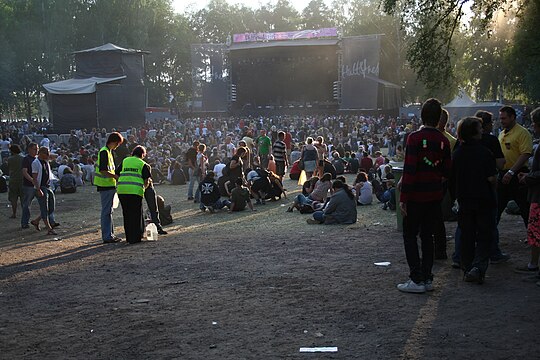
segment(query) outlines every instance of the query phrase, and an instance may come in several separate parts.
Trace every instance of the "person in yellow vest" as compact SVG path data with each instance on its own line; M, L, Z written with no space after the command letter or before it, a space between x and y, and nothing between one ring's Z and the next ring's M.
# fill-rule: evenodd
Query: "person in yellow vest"
M124 228L127 242L132 244L141 242L142 236L144 232L144 221L142 203L144 197L145 189L150 185L151 179L151 170L149 165L143 160L146 155L146 149L139 145L134 148L131 156L124 159L120 167L117 190L122 209L124 221Z
M104 243L114 243L123 240L114 234L114 228L112 215L113 211L113 200L116 193L116 188L118 176L115 172L115 164L112 152L124 141L123 137L119 132L114 132L109 135L105 146L100 149L98 156L94 178L94 183L97 187L97 190L100 195L101 201L101 229L102 239Z

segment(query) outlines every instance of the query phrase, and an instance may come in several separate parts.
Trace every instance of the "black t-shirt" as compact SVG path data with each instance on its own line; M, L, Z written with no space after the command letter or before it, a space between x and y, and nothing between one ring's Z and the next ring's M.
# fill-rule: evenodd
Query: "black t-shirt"
M29 176L32 176L32 164L35 159L35 158L29 155L28 155L24 157L22 164L22 169L26 168ZM23 185L28 187L32 187L34 186L32 182L30 181L25 177L23 177Z
M50 175L49 171L49 167L46 161L39 159L40 164L42 169L42 174L40 186L43 187L49 187Z
M488 148L492 153L495 159L505 158L504 157L500 143L497 137L493 135L489 134L482 134L481 144Z
M468 144L461 144L453 153L453 163L450 181L451 192L457 198L460 203L469 203L481 201L494 206L496 202L495 193L492 186L487 180L488 177L495 176L497 172L495 164L495 159L493 155L479 140Z

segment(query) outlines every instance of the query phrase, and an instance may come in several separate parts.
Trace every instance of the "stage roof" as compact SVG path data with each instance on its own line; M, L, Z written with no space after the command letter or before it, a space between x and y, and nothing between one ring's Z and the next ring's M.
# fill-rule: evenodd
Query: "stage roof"
M339 39L315 39L313 40L300 40L278 41L265 42L249 43L236 43L232 44L228 49L232 51L237 50L258 49L262 48L281 47L313 46L328 46L337 45Z
M94 77L82 79L70 79L47 84L43 84L43 86L49 93L56 94L63 94L67 95L80 94L88 94L96 92L96 85L99 84L120 80L126 78L126 76L119 76L121 77L107 78Z

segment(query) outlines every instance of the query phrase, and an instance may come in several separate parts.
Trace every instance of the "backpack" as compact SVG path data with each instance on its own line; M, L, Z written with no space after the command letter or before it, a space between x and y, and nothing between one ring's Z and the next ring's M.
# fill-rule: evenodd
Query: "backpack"
M314 212L314 211L313 207L309 204L305 204L301 206L299 211L300 211L301 214L309 214Z

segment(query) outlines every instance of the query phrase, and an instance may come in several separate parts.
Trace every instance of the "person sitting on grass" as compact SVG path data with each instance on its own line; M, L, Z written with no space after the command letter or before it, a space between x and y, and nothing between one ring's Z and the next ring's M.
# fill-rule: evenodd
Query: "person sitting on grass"
M60 181L60 185L61 193L65 194L70 193L74 193L76 192L77 184L76 179L74 175L72 170L68 167L66 167L63 171L63 175Z
M254 208L250 198L250 193L248 189L243 186L243 179L238 177L235 181L235 187L231 192L229 212L235 212L244 210L246 208L246 204L252 211L256 211L256 209Z
M309 195L298 194L293 203L287 210L287 212L293 212L294 208L299 210L305 205L310 205L314 201L325 202L328 192L332 186L332 175L329 173L325 173L315 184L314 186L308 189Z
M371 182L368 181L368 175L364 172L360 172L357 176L353 185L355 189L356 194L355 195L356 201L358 205L370 205L373 200L373 188Z
M220 199L221 195L219 189L219 188L214 179L215 175L214 171L209 171L205 177L199 185L199 189L201 196L200 209L203 213L208 209L212 213L217 209L221 209L227 205L227 202Z
M313 214L313 219L307 219L307 224L325 224L329 225L334 224L352 224L357 222L357 214L355 197L347 185L340 180L335 180L332 185L333 193L329 201L322 210L316 211Z

